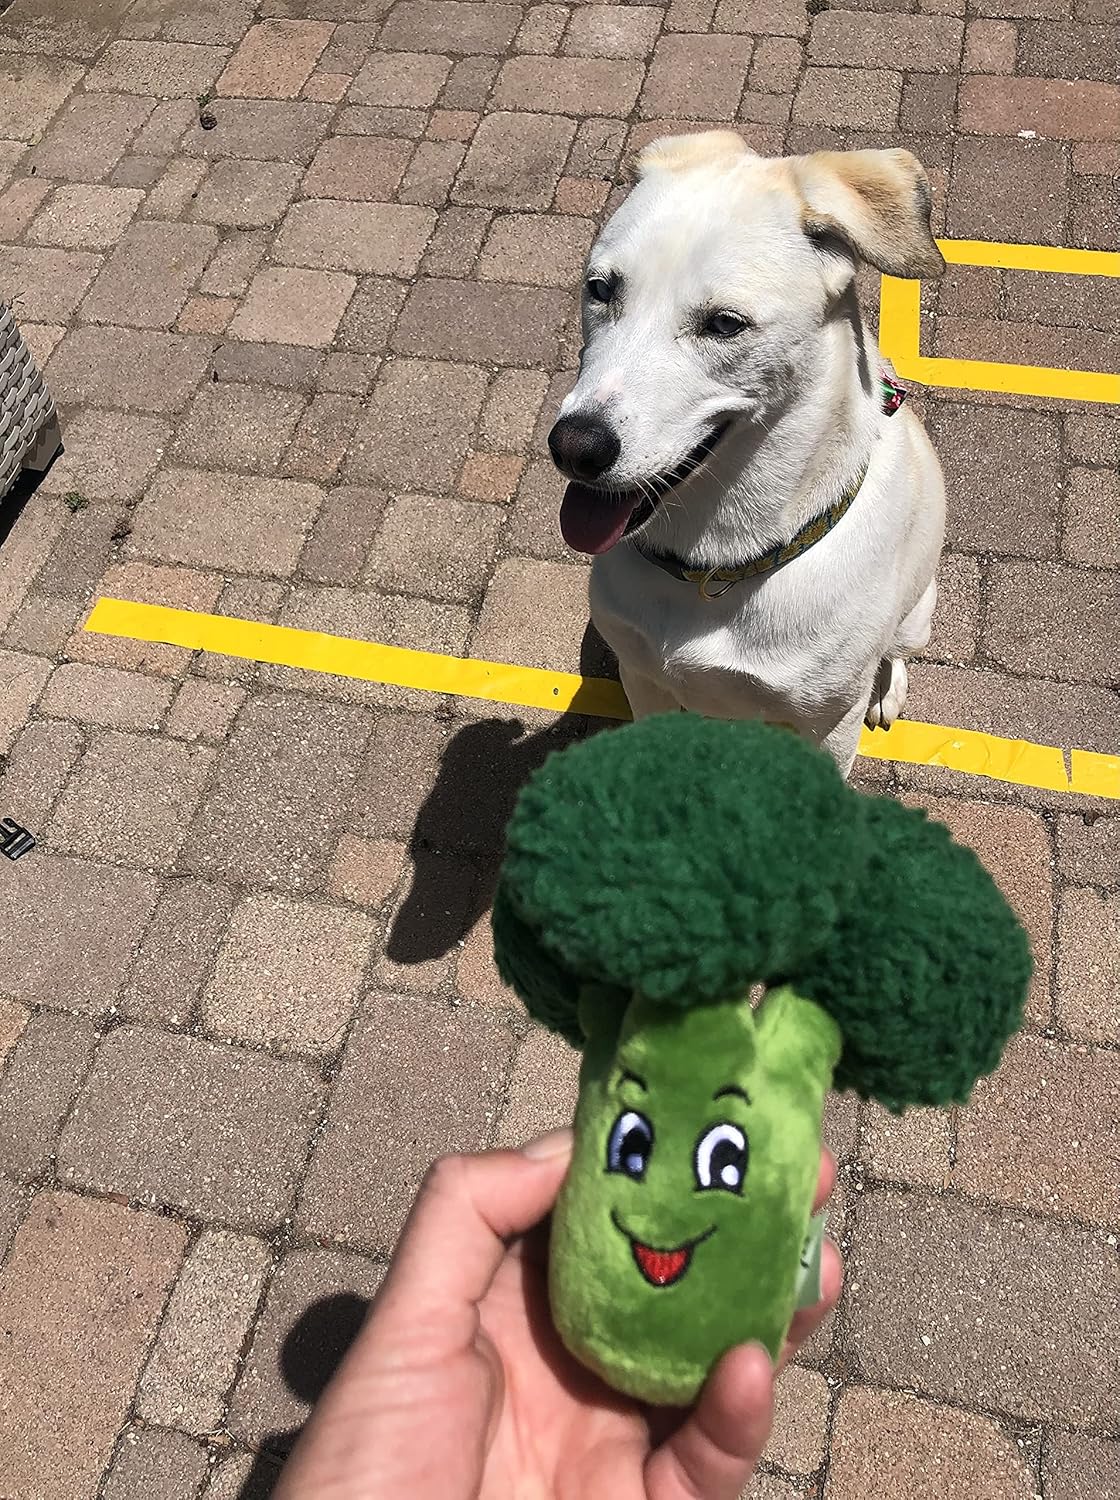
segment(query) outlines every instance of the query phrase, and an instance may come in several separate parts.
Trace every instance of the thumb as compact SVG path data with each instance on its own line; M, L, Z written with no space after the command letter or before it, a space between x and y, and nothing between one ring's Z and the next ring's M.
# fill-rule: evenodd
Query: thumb
M698 1405L677 1432L649 1456L644 1470L647 1500L737 1500L749 1480L769 1438L773 1419L773 1371L767 1351L758 1344L735 1347L723 1357L704 1386Z

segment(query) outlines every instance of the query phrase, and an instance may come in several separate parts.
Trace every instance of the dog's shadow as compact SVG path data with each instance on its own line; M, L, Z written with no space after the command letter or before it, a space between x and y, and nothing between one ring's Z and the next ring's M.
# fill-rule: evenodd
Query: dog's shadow
M436 780L417 817L409 845L413 868L412 886L391 927L384 952L393 962L408 965L440 958L461 943L490 904L502 851L505 830L521 786L552 752L607 727L607 721L567 712L545 729L528 733L518 718L496 717L469 723L455 733L444 752ZM580 647L580 674L589 677L617 677L615 658L589 622Z

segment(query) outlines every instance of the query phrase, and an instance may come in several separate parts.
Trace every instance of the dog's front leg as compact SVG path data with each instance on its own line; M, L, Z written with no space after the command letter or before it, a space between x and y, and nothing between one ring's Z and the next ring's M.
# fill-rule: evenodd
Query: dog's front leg
M649 677L629 670L620 661L619 666L620 679L635 720L664 712L679 711L681 706L676 698L666 687Z

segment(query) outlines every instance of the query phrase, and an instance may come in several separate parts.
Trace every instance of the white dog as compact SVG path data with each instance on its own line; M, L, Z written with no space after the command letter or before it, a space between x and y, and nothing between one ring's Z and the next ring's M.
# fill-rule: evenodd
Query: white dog
M731 132L712 132L655 141L638 159L636 187L602 232L590 255L584 289L584 349L577 381L548 439L556 464L570 481L560 515L568 545L595 556L591 582L592 620L619 658L622 682L635 716L682 708L724 718L757 717L786 724L826 747L847 775L855 758L862 722L890 727L908 694L905 658L928 643L944 524L944 494L939 465L923 428L908 408L888 415L878 351L861 318L854 284L859 259L896 277L938 276L944 265L930 230L930 192L922 166L905 150L824 153L784 159L761 159Z

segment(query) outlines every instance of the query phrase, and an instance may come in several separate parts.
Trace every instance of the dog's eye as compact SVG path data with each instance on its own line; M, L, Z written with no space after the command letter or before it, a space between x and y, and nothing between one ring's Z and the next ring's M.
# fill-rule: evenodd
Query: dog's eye
M750 325L748 320L740 315L730 312L722 311L711 314L704 323L702 333L721 339L731 339L745 331Z
M610 304L614 294L614 283L612 279L600 276L589 276L586 283L586 288L591 301L602 304Z

